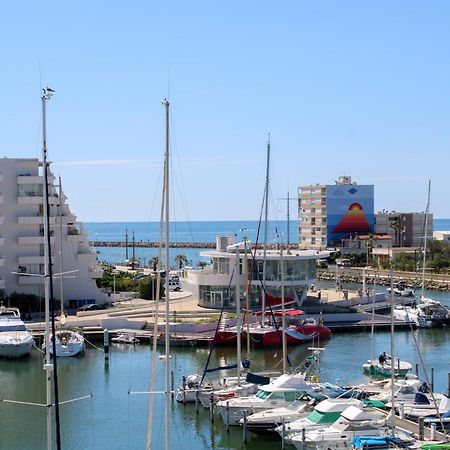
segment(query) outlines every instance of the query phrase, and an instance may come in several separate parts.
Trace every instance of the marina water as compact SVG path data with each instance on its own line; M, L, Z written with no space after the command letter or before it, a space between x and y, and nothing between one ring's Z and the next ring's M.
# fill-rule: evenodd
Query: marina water
M119 344L111 347L109 363L105 363L102 350L89 345L84 356L77 358L63 358L59 360L58 369L60 388L60 398L62 402L92 394L92 398L61 405L62 443L64 449L145 449L150 375L151 347L147 344L128 346ZM245 447L242 442L242 429L232 429L226 432L219 415L211 425L208 411L201 409L198 416L195 412L195 406L178 404L174 400L171 412L171 448L183 450L224 449L272 450L281 448L280 440L273 438L251 436ZM343 384L365 381L361 366L370 356L372 338L369 328L349 333L335 333L328 342L318 343L326 349L321 356L321 380ZM0 402L0 449L41 449L46 447L46 407ZM450 370L450 343L447 328L395 332L396 353L403 359L417 364L419 360L414 340L415 336L426 367L435 369L435 392L447 392L447 375ZM45 403L45 385L42 353L35 349L30 358L17 361L0 360L0 398L31 403ZM183 375L202 373L208 354L208 348L172 348L171 364L174 371L175 387L179 385ZM252 371L281 369L281 349L258 349L251 352ZM164 394L156 394L153 430L155 449L164 448ZM86 225L92 239L112 240L112 231L123 241L123 223L104 230ZM214 351L211 364L223 365L235 362L235 348L219 348ZM374 356L390 348L390 334L385 331L374 333ZM295 366L310 354L308 344L288 348L290 362ZM157 359L157 391L164 391L164 361ZM195 241L212 241L218 232L217 228L195 236ZM427 296L450 304L450 293L426 292ZM230 228L223 227L223 232L228 233ZM132 227L127 223L129 232ZM179 255L181 249L175 249Z

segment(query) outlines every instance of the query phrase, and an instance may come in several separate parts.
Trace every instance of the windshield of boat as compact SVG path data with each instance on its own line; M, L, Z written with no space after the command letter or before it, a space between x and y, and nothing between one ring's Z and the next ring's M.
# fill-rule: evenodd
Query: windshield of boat
M18 317L16 313L13 311L2 311L4 312L0 312L0 318L16 318Z
M26 331L26 328L24 324L16 324L14 325L0 325L0 332L17 331Z
M307 417L309 420L317 424L328 423L332 423L336 421L341 415L341 412L322 412L317 410L313 410Z

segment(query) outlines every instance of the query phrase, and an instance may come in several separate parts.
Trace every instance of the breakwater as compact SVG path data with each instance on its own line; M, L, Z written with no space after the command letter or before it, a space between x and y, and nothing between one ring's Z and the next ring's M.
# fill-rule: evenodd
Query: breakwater
M170 248L215 249L217 244L214 242L170 242L169 245ZM133 244L131 242L121 241L88 241L91 247L124 247L132 248ZM137 241L134 243L134 247L139 248L159 248L159 242L149 241ZM269 249L275 249L279 248L277 244L268 244L267 247ZM290 249L298 249L298 244L291 244L287 247ZM263 245L259 243L256 247L253 243L252 248L262 249ZM162 247L165 247L164 243ZM286 245L283 246L285 249Z
M408 288L421 289L422 285L422 280L420 276L417 276L406 273L403 275L399 275L397 271L393 279L394 284L397 283L404 283ZM437 280L429 279L425 279L424 286L425 289L441 291L446 292L450 291L450 281ZM391 283L389 275L366 275L366 284L374 284L386 286L390 286ZM338 277L340 282L363 283L363 277L362 273L339 273ZM331 282L336 280L336 273L331 270L317 270L317 279Z

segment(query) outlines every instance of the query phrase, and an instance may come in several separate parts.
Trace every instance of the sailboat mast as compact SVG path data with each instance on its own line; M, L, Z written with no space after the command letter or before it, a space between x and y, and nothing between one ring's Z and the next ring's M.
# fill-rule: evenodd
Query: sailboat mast
M395 391L394 387L395 379L395 359L394 336L394 300L393 277L393 265L391 260L390 275L390 289L391 287L390 294L391 311L390 334L391 334L390 339L391 366L391 406L392 404L391 410L393 418L393 423L392 432L395 433Z
M235 275L236 277L236 318L237 340L237 379L238 385L240 385L241 369L241 314L240 291L240 259L239 244L237 244L236 249Z
M170 338L169 315L169 274L170 270L169 259L169 181L169 102L165 99L163 103L166 115L166 138L165 161L165 172L164 176L165 186L165 223L166 227L165 234L166 271L165 286L165 339L166 385L166 449L170 450L170 365Z
M261 323L263 327L265 320L266 296L266 259L267 253L268 215L268 205L269 183L269 175L270 153L270 146L271 148L270 139L270 134L269 134L267 146L267 154L266 171L265 194L265 201L264 199L265 207L264 230L263 257L263 278L262 301L262 316Z
M41 98L42 104L42 122L43 142L42 153L43 175L43 195L44 229L44 257L45 261L44 268L45 308L45 360L44 369L46 373L47 436L47 446L48 450L52 450L52 413L51 409L52 405L52 397L51 393L52 379L53 374L53 386L55 407L56 439L57 449L61 450L61 443L59 413L58 379L57 376L57 358L55 357L52 365L50 353L50 344L53 345L53 354L56 356L56 342L54 315L54 303L52 277L52 271L50 239L49 214L50 216L48 185L49 185L48 174L47 151L46 118L46 103L52 96L54 91L46 87ZM50 343L50 319L53 336L53 341Z
M422 280L421 295L421 299L425 298L424 297L425 274L426 267L426 263L427 241L427 237L428 219L430 202L431 180L429 180L428 183L428 187L427 204L425 213L424 232L424 245L422 269Z
M281 281L281 286L282 308L282 349L283 365L282 363L283 370L283 374L287 373L286 372L287 341L286 340L286 328L285 305L285 296L284 283L285 273L284 266L283 249L282 244L280 249Z
M65 315L64 314L64 307L63 284L63 244L62 221L62 188L61 177L59 177L59 211L60 245L59 259L60 267L60 294L61 312L61 316Z
M290 237L290 201L289 190L288 188L287 197L287 252L289 255Z

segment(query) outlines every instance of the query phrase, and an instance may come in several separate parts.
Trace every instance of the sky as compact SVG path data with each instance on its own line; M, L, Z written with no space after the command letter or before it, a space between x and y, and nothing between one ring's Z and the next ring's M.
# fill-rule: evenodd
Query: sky
M428 179L432 181L431 210L439 218L450 217L447 186L450 163L450 58L450 2L446 1L305 1L138 1L25 1L0 4L0 41L2 98L0 109L1 150L6 157L41 157L41 87L51 86L56 92L47 106L48 150L53 172L60 176L72 210L81 221L155 221L159 219L165 130L163 99L169 98L171 111L171 219L176 220L258 220L265 182L267 141L270 132L271 148L269 217L280 219L286 214L286 195L296 196L298 186L318 183L331 184L341 175L350 175L360 184L375 184L375 210L425 211ZM291 202L291 213L295 216L296 202Z

